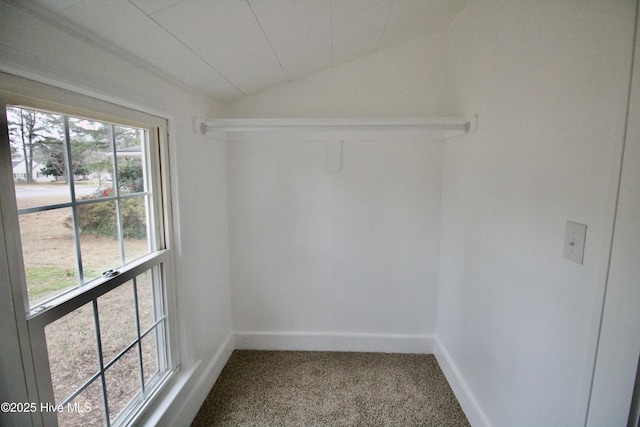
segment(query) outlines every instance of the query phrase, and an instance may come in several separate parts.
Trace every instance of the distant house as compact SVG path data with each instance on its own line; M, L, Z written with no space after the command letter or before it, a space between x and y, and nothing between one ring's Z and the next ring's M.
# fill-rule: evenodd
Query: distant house
M20 160L12 161L13 175L14 181L22 180L27 181L27 174L26 161L24 159ZM40 163L34 161L32 171L32 175L33 181L38 182L49 182L55 180L55 176L42 174L40 170L45 166Z
M116 156L119 158L133 159L134 158L141 159L142 155L141 146L137 145L139 146L134 146L130 147L122 148L116 151Z

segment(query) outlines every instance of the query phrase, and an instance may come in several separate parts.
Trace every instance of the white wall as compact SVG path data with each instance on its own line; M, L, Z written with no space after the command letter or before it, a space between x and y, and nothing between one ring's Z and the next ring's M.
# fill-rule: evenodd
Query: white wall
M238 345L250 348L284 348L342 350L431 351L435 324L441 197L442 142L406 135L367 136L371 141L358 141L362 136L346 135L343 170L335 175L326 170L326 135L319 133L303 138L261 135L228 144L228 153L233 319ZM447 115L446 36L437 34L329 69L229 105L225 114L234 117L390 117Z
M229 117L390 117L445 116L451 113L449 109L446 69L446 37L442 32L370 55L306 77L230 104L225 111Z
M199 382L211 382L203 385L206 393L214 381L206 368L211 368L215 354L222 349L231 331L226 190L226 146L209 138L197 136L193 131L192 123L194 115L212 117L220 114L221 107L204 98L173 85L149 70L135 64L135 60L115 53L99 42L62 28L53 17L41 16L19 6L0 1L0 14L2 21L0 28L0 70L29 77L169 118L172 189L176 237L173 248L177 258L177 283L182 373L195 369L187 390L191 393ZM181 416L176 411L181 408L175 408L170 417ZM192 171L207 171L204 175ZM190 419L182 419L181 423L188 423Z
M399 137L392 140L344 141L342 170L336 173L328 172L326 145L321 134L311 141L292 138L271 138L265 135L230 143L228 147L229 205L232 270L233 325L242 347L342 350L415 351L429 349L434 331L440 220L442 142Z
M443 214L437 334L441 346L440 361L458 375L479 423L496 426L583 425L594 353L598 311L602 296L613 213L613 193L621 147L632 44L634 2L546 2L481 0L471 3L450 29L449 64L454 108L462 114L480 113L480 130L475 134L445 144L443 199ZM578 265L561 257L566 220L588 224L584 265Z

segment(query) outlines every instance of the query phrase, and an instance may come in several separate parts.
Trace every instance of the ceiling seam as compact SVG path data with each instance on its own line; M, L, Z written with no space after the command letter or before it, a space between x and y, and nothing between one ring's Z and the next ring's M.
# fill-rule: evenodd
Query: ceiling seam
M54 13L61 14L62 14L70 9L75 7L81 4L86 2L88 0L81 0L80 2L73 4L59 11L58 11Z
M249 7L268 44L282 71L288 82L292 81L282 64L282 63L275 50L261 23L256 14L250 2L246 0L247 4Z
M247 93L246 93L238 87L206 60L178 37L166 28L152 16L145 12L131 0L128 0L131 5L132 5L151 20L170 36L176 40L186 48L190 51L210 68L215 72L234 88L240 92L243 96L247 96Z
M388 13L383 30L380 35L380 37L377 43L376 49L376 53L380 51L380 46L382 39L384 36L386 32L387 28L394 5L395 7L396 0L393 0L389 9Z
M149 16L166 10L178 5L187 1L188 0L181 0L176 3L172 4L161 9L155 11L149 14L146 14ZM131 2L134 0L128 0ZM146 13L145 11L144 13Z
M329 0L330 2L330 24L331 44L331 64L332 68L335 64L334 63L334 48L333 27L333 0Z

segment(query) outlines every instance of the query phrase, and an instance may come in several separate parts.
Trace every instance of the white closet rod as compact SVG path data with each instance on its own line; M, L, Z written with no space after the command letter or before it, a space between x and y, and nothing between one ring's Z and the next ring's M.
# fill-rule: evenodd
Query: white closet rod
M459 117L447 117L445 118L422 118L380 119L359 118L355 119L294 119L290 118L282 119L216 119L208 120L196 119L196 131L204 135L210 132L242 132L265 131L390 131L459 131L465 133L469 133L471 129L471 122Z

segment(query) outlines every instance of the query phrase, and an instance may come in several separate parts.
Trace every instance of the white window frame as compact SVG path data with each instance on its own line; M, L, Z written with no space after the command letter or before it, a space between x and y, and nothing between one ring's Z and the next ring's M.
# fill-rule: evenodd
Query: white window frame
M163 277L153 283L164 283L163 289L154 290L163 294L164 327L166 355L158 355L167 370L154 389L134 411L116 420L125 425L135 421L154 400L179 368L176 304L172 263L171 239L173 235L171 210L167 120L150 114L47 85L0 73L0 171L0 236L4 238L0 252L0 282L8 282L9 287L0 291L0 298L10 295L11 303L3 303L2 307L10 305L12 309L0 314L0 322L7 322L11 331L15 330L19 348L0 349L1 360L19 357L22 361L24 388L16 392L16 401L27 399L28 403L54 402L45 337L45 326L105 294L150 269ZM120 274L111 278L98 278L81 287L75 288L34 307L29 307L20 240L19 222L13 183L13 172L9 149L6 117L4 111L9 104L37 110L50 111L67 115L145 129L149 138L150 181L153 218L150 240L153 247L151 253L118 269ZM55 413L37 411L29 413L32 425L58 425ZM19 379L14 371L7 380L9 392ZM24 421L29 414L22 414L18 419Z

